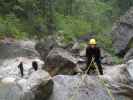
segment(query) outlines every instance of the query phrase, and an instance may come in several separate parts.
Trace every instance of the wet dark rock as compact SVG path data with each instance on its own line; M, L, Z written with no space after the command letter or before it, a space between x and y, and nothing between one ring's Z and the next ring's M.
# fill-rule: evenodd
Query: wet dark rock
M53 91L53 87L54 85L53 80L50 80L46 83L42 82L38 87L35 87L37 88L33 90L35 91L31 90L35 93L35 100L45 100L49 99L49 98L51 95Z
M72 54L63 49L59 48L54 48L54 49L50 51L50 52L46 58L44 69L51 73L53 75L63 74L72 75L75 71L76 66L77 62L77 59L76 58L72 56Z
M50 96L52 94L53 88L53 83L54 85L53 81L48 73L44 71L38 71L34 73L33 73L29 79L28 81L32 83L30 83L31 87L32 85L31 90L33 94L31 95L34 95L34 99L32 100L47 100Z
M37 51L38 51L40 55L44 62L46 58L50 51L55 47L57 47L57 44L54 38L50 36L51 37L49 37L46 39L37 43L35 47Z

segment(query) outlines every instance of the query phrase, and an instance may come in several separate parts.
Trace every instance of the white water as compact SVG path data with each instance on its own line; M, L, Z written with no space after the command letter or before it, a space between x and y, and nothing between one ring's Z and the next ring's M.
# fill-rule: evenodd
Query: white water
M29 77L33 72L34 74L34 70L32 68L32 61L36 60L39 64L39 69L41 69L40 65L41 67L43 63L43 62L38 59L19 58L15 58L13 59L7 59L0 62L0 100L31 100L32 96L32 93L31 93L29 85L33 84L32 83L28 85L29 81ZM19 67L17 67L21 60L22 62L23 60L24 70L24 77L22 78L20 74L20 70L17 68Z

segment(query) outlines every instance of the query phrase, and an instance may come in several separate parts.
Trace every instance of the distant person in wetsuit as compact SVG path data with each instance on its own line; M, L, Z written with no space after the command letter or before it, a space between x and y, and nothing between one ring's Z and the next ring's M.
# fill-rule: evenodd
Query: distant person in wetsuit
M38 65L37 61L33 61L32 63L32 67L36 72L38 69Z
M100 75L103 75L103 70L101 64L101 55L100 50L96 45L96 40L94 39L90 39L88 47L87 46L86 51L87 65L87 69L89 67L93 57L94 59L94 60L96 63L97 64ZM93 69L94 71L94 68L90 68L88 72L89 75L90 70Z
M19 70L20 68L21 77L25 76L24 75L24 73L23 62L19 62L21 63L18 65Z

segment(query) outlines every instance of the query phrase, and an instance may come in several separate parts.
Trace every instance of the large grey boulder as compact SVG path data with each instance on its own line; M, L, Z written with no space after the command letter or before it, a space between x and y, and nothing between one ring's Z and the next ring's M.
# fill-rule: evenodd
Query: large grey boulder
M42 70L38 70L37 72L33 72L29 78L25 81L25 85L21 84L21 80L19 81L18 82L18 83L21 87L22 88L24 93L26 94L24 96L23 94L23 98L22 100L28 99L27 98L27 94L31 94L31 97L33 97L29 100L47 100L52 93L53 89L53 81L51 80L51 76L49 75L50 74Z
M51 73L52 75L63 74L72 75L75 71L77 60L77 59L72 56L71 53L70 53L63 49L59 48L53 48L55 49L51 50L47 57L46 57L44 69Z
M133 67L132 64L133 66L133 61L131 60L129 61L127 62L129 63L119 65L109 66L103 67L105 68L104 71L104 75L105 76L101 77L104 81L105 79L109 85L109 87L115 95L116 96L116 100L132 100L133 96L132 97L133 87L132 89L133 85L133 80L132 82L133 76L132 71Z
M132 100L133 96L132 97L133 89L133 80L132 82L133 76L132 72L133 66L133 62L132 60L127 63L128 64L117 65L111 66L113 65L104 66L104 75L102 76L89 75L88 77L88 74L84 80L83 81L83 77L80 76L82 75L70 76L58 75L53 78L54 84L54 88L53 93L50 98L49 100L114 100L112 97L116 100ZM108 95L108 91L110 92ZM104 80L104 85L103 83Z
M132 42L133 38L133 8L131 8L125 15L121 17L119 21L115 24L112 30L113 43L113 47L115 48L117 54L121 56L125 55L125 54L130 47L131 44L133 44L133 40Z
M53 80L54 80L54 89L53 94L50 98L50 100L111 100L111 99L108 95L106 91L100 82L96 77L93 77L87 76L85 80L83 82L80 77L81 76L55 76ZM76 85L79 84L78 86Z
M109 93L108 95L108 90L106 90L106 87L104 86L108 86L107 84L103 85L103 84L99 79L94 76L87 76L83 82L80 76L64 76L58 75L60 76L56 76L53 78L54 82L54 88L53 93L50 98L49 100L112 100L112 98ZM111 93L116 100L133 100L129 97L126 97L126 96L119 94L117 94L111 90L114 88L113 85L112 87L109 88L113 88L111 89L109 89L111 92ZM118 86L120 85L117 85L118 87L116 87L115 88L114 91L117 88L117 89L119 88L121 91L123 91L122 89L123 87L118 88L120 87ZM132 92L133 91L128 91L128 93Z

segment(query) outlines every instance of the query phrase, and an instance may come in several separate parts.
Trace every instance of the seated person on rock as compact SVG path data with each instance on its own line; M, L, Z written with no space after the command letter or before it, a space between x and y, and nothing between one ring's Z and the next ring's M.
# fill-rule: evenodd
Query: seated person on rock
M91 63L92 59L93 58L94 58L94 62L97 64L99 73L101 74L99 75L103 75L103 70L101 64L101 58L100 60L101 56L100 50L96 45L96 40L94 39L90 39L88 47L86 49L86 54L87 62L87 66L86 70L87 70ZM88 75L89 73L92 68L91 66L88 71ZM92 62L92 64L93 64L93 63Z

